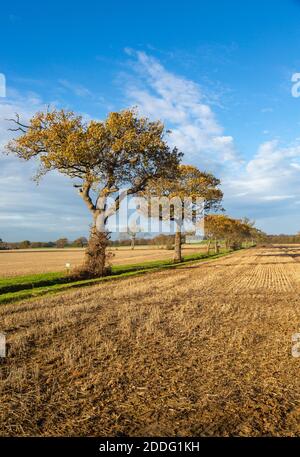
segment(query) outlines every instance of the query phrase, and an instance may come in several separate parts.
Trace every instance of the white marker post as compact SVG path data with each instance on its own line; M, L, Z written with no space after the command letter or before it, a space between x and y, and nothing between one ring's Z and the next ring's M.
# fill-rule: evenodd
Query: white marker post
M6 356L6 335L4 333L0 333L0 358L5 358Z

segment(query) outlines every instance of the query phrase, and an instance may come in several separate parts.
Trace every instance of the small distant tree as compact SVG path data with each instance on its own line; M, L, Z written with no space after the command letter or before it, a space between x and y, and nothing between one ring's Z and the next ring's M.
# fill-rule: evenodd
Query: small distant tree
M56 247L59 248L65 248L68 244L68 239L66 238L61 238L57 240L56 243Z
M136 239L138 233L142 231L141 227L135 222L129 225L127 232L130 238L131 242L131 248L133 251L135 247L135 243Z
M257 243L264 243L268 242L268 235L260 229L253 227L251 235L252 244ZM299 239L296 238L296 242L299 243Z
M55 242L50 241L50 242L43 243L43 247L52 248L54 248L56 246Z
M255 227L255 221L251 221L248 217L244 217L241 221L249 227L249 233L247 237L247 240L253 245L258 242L265 242L267 238L267 235L261 230ZM297 234L295 237L297 241Z
M128 195L133 195L145 189L149 180L163 177L172 179L182 155L176 148L170 149L166 142L164 125L160 121L155 122L143 117L139 117L134 109L110 113L104 121L95 121L85 122L82 117L66 110L39 112L26 124L22 123L18 117L11 120L16 126L10 130L20 133L19 137L7 144L7 152L27 161L33 159L37 160L40 166L36 176L37 180L50 171L54 170L75 180L74 186L79 189L79 194L92 215L92 225L82 274L93 276L101 276L107 271L106 253L109 237L107 226L108 219L119 210L122 200ZM113 204L109 203L109 197L113 198ZM127 192L119 192L125 187Z
M152 239L152 242L159 247L160 247L164 246L166 249L170 249L170 250L174 249L174 235L160 234L159 234Z
M85 237L80 237L78 238L73 241L73 245L76 247L80 247L82 248L87 246L88 242L87 238Z
M235 219L231 218L226 215L217 215L214 214L205 216L205 234L207 238L209 243L213 238L217 244L217 240L224 239L226 248L230 247L234 249L241 247L242 243L246 240L250 240L254 232L254 224L248 219Z
M232 247L234 248L238 248L242 247L243 243L243 242L248 241L251 239L253 226L252 225L248 219L234 219L232 225L232 235L233 243Z
M6 250L8 248L6 243L0 238L0 250Z
M31 247L31 242L28 240L23 240L25 241L21 241L19 244L20 249L27 249Z
M215 253L219 252L218 251L218 240L219 240L225 237L226 229L227 225L226 224L228 220L227 216L221 215L212 214L205 217L205 236L207 240L207 251L209 254L211 242L213 239L215 243Z
M204 211L207 212L221 208L221 202L223 194L219 187L221 181L209 173L200 171L198 168L188 165L179 165L176 179L171 180L163 178L149 181L147 188L143 195L146 195L150 203L149 207L150 215L161 219L174 221L175 225L175 231L174 262L182 262L182 250L183 224L186 219L193 216L201 208L197 208L197 199L204 199ZM170 207L165 212L159 207L154 209L151 203L151 197L167 197L171 203ZM184 204L186 198L190 198L193 203L191 203L191 211L184 212ZM171 202L174 201L174 206Z
M31 248L35 249L40 248L44 247L43 246L43 243L41 242L31 242Z

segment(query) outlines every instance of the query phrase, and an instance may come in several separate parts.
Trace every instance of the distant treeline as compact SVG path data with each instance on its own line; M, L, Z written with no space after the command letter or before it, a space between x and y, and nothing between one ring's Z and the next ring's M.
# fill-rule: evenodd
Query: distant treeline
M82 248L87 246L88 242L87 237L80 237L72 241L71 241L66 238L61 238L56 241L40 242L32 242L28 240L24 240L19 242L6 242L0 239L0 250L23 249L30 249L53 248L76 248L80 247ZM144 245L154 245L161 246L163 245L172 249L174 242L174 235L165 235L161 234L153 238L136 237L134 241L135 246ZM118 240L110 240L109 245L114 247L123 246L132 246L132 240L130 237Z
M0 250L23 249L59 248L83 248L87 246L88 242L87 237L80 237L72 241L71 241L66 238L61 238L56 241L40 242L32 242L28 240L24 240L19 242L5 242L0 237ZM151 238L140 236L134 238L134 245L137 246L146 245L163 246L167 248L172 249L174 245L174 235L169 235L161 234ZM300 233L295 235L287 235L283 234L275 235L271 235L263 234L259 239L255 240L259 243L268 244L300 244ZM127 237L127 238L118 239L109 241L109 245L115 247L132 246L132 238ZM182 238L182 242L185 243L185 237L183 234Z
M264 239L263 240L264 243L277 244L300 244L300 232L299 234L291 235L280 234L278 235L265 235Z
M163 246L170 247L170 249L172 249L174 244L175 239L175 235L167 235L161 234L151 238L139 237L135 237L134 240L134 244L135 246L144 245L150 245ZM132 238L123 238L125 239L111 240L109 241L109 245L112 246L116 247L123 246L132 246ZM183 235L183 242L185 241L185 237Z
M62 238L55 241L42 242L25 240L18 242L6 242L0 239L0 250L19 249L29 249L50 248L54 248L77 247L85 247L89 241L84 237L80 237L73 241L70 241L66 238Z

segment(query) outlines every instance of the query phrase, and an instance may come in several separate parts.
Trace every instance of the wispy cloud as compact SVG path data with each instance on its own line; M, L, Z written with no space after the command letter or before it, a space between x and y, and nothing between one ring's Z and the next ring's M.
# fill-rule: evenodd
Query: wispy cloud
M123 88L127 102L138 106L140 112L154 119L161 119L172 132L169 137L170 143L179 147L185 154L184 161L214 172L222 181L222 185L225 196L224 207L237 218L246 215L257 220L258 226L274 232L284 231L285 219L290 227L293 219L295 228L300 224L296 209L300 201L300 139L289 145L282 145L279 140L266 141L258 146L249 160L240 161L240 154L236 150L234 138L227 133L217 118L204 88L195 82L171 72L164 67L161 62L145 53L128 50L130 57L130 74L126 79ZM83 235L87 233L89 216L83 204L74 191L69 180L55 173L51 174L45 178L38 188L30 179L34 172L35 164L30 162L21 162L14 158L0 155L0 177L2 188L0 199L1 216L0 221L1 230L0 237L7 239L51 239L61 236ZM21 94L10 87L7 98L0 100L0 150L13 134L8 131L9 124L5 119L13 117L18 112L25 122L37 111L45 109L46 105L40 95L32 91L27 91ZM61 87L77 97L91 97L90 91L84 87L64 80ZM90 118L88 114L83 114L86 119Z
M2 154L5 144L16 134L7 129L13 125L7 119L15 117L16 112L25 124L36 111L44 110L46 106L37 94L30 92L21 95L18 91L10 90L9 97L0 101L0 180L1 184L0 207L0 226L1 230L0 237L8 241L24 239L53 239L70 234L76 236L87 234L89 221L89 216L68 179L56 173L52 173L45 177L38 187L31 179L37 166L34 162L21 161L11 156L6 156Z
M249 160L245 167L241 167L238 174L226 176L223 183L226 197L232 207L237 209L244 208L245 215L250 211L261 216L264 212L264 217L271 216L275 214L285 214L290 213L290 218L294 217L293 213L295 204L300 198L300 142L289 146L282 146L278 140L272 140L261 144L251 160Z
M232 136L226 135L223 127L218 121L215 114L207 102L207 98L198 84L181 76L171 73L156 59L143 52L127 51L133 59L131 64L135 75L127 81L126 92L128 99L132 104L137 106L141 113L155 119L162 119L171 130L169 142L177 147L185 153L185 160L189 162L195 162L205 168L213 169L227 162L239 162L239 160Z
M64 88L70 91L75 95L79 97L83 97L92 96L92 94L90 90L84 86L80 84L71 82L65 79L60 79L59 82L60 85Z
M218 121L204 90L197 83L169 71L156 59L143 52L127 51L131 58L131 66L133 73L127 82L126 90L127 96L132 104L136 105L143 114L163 120L172 131L170 141L185 153L184 161L212 171L221 178L225 197L224 206L238 217L246 215L256 219L259 225L270 230L266 219L276 216L279 220L281 215L292 219L295 206L300 199L300 142L287 146L282 146L278 140L267 141L261 144L249 160L240 160L241 154L236 150L234 138L226 133L224 128ZM273 110L266 106L261 112L269 113ZM264 134L270 133L265 129Z

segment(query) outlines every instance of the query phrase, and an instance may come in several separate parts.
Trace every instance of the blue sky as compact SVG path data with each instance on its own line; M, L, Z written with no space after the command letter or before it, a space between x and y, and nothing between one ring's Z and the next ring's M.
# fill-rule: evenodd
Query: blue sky
M9 136L5 119L18 111L25 119L47 105L72 109L89 118L103 119L109 111L137 105L141 113L162 119L171 130L170 143L178 145L185 154L184 161L213 172L222 179L222 186L225 196L224 205L228 213L235 217L247 216L256 220L257 226L270 233L292 233L300 230L300 98L291 97L292 75L300 71L300 2L293 0L227 1L171 0L144 2L131 0L110 2L88 1L81 4L67 1L41 3L30 0L25 2L6 3L1 6L0 27L0 72L6 76L7 96L0 98L0 144L2 149ZM46 240L66 236L71 239L86 234L90 219L87 210L66 178L54 174L44 179L38 187L29 179L36 165L20 162L13 158L0 156L0 175L2 191L0 197L0 237L9 240L33 239Z

